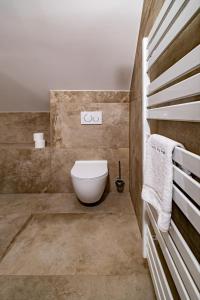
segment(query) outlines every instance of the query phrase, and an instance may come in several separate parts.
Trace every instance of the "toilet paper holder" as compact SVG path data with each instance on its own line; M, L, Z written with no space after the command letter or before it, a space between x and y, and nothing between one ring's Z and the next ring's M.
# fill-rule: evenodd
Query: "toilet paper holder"
M38 132L37 133L33 133L33 139L35 143L35 147L36 149L40 149L45 148L45 146L44 133Z

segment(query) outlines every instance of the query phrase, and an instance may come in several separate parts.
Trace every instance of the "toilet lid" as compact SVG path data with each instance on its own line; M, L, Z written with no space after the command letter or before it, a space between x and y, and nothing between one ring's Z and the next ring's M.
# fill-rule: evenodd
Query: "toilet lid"
M71 175L78 178L85 179L90 179L107 175L108 171L107 165L107 161L106 160L103 160L99 161L76 161L71 171Z

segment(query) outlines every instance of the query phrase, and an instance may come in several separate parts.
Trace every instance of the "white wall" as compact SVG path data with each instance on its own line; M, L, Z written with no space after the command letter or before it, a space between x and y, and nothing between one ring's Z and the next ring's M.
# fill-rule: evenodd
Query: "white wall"
M0 111L41 111L49 109L49 102L48 91L52 89L91 90L129 90L133 65L143 1L137 0L12 0L0 0L0 39L1 43L0 50Z

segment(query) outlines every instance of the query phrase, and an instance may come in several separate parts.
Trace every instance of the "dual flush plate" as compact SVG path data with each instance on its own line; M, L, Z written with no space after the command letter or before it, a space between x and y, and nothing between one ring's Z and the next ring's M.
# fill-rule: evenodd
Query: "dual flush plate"
M102 124L102 111L84 111L82 112L81 113L81 124L84 125L98 125Z

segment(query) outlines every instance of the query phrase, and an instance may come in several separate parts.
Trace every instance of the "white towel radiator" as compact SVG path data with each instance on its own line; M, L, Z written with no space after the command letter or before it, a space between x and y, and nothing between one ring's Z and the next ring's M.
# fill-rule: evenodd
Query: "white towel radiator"
M194 96L200 95L200 73L190 76L186 79L180 80L183 76L200 67L200 44L196 47L154 80L151 83L148 76L148 71L178 35L200 11L200 0L166 0L156 20L148 37L143 39L143 154L143 167L144 163L146 140L151 131L148 121L152 119L161 120L200 122L200 101L184 101L184 103L180 103L182 99L187 99ZM183 236L181 229L177 227L172 218L170 229L168 233L163 233L158 230L156 222L156 214L151 206L145 202L143 212L143 256L147 258L157 298L161 300L175 299L172 287L166 273L170 274L177 293L181 300L189 299L196 300L200 300L200 269L199 258ZM196 252L200 251L200 156L186 150L180 148L176 148L173 155L174 167L173 205L179 209L195 232L199 248ZM184 172L185 169L190 172Z

